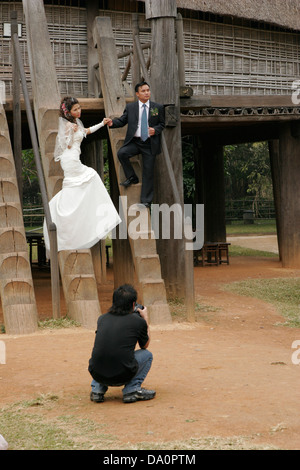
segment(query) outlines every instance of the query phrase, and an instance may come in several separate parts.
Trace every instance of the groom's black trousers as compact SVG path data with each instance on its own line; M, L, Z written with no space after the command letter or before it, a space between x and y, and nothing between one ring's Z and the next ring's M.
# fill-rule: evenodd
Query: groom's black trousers
M153 198L154 176L154 168L156 155L152 155L151 151L150 138L144 142L139 138L134 137L129 143L120 148L118 152L118 157L120 161L124 171L126 178L129 178L136 175L131 163L130 158L141 153L142 157L142 179L141 202L144 203L151 203Z

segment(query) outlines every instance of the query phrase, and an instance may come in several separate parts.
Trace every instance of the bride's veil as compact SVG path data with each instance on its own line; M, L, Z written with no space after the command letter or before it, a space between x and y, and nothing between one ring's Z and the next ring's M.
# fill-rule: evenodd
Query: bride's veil
M59 161L62 154L66 149L67 147L72 145L74 136L73 126L71 122L61 117L59 117L58 133L57 133L55 146L54 153L54 157L55 161Z
M59 161L62 154L68 146L69 148L72 146L74 137L73 123L72 123L66 119L59 117L58 133L57 133L55 146L54 153L54 157L55 161ZM79 128L82 130L84 137L87 136L83 125L80 119L76 119L76 122Z

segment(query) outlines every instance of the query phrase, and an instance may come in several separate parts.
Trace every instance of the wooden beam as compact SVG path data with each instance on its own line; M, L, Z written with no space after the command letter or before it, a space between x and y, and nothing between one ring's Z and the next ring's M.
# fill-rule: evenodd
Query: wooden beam
M271 106L269 107L286 106L295 107L291 99L291 95L211 95L210 98L212 107L260 107Z
M220 96L198 95L191 98L180 98L180 107L181 111L196 110L206 107L221 108L253 108L257 108L268 107L272 108L281 107L300 109L300 107L293 105L290 96L286 95L253 96ZM103 98L95 98L77 97L86 111L104 111L104 102ZM13 101L11 97L8 97L5 104L3 105L6 112L9 112L13 110ZM21 98L20 102L21 110L25 110L24 100ZM134 98L126 98L126 102L131 102Z
M15 56L14 47L13 50L13 62L12 60L13 65L12 69L13 75L13 139L13 150L18 184L20 200L21 205L23 208L23 189L22 166L22 144L21 119L20 96L20 76L16 57ZM11 11L11 35L18 34L17 11Z

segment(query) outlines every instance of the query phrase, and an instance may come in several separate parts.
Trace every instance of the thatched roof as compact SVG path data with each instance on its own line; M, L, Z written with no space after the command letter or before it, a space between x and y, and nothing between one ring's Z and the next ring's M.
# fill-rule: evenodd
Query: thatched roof
M300 0L177 0L177 7L228 16L242 18L274 24L289 29L300 30Z

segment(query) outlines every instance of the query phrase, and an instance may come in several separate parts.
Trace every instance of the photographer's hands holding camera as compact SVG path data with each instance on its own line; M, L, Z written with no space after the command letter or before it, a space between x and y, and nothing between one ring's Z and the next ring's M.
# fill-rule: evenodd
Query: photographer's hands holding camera
M148 326L148 311L146 306L144 306L143 309L137 307L137 310L141 317L144 318L147 323Z
M147 330L148 338L149 338L143 349L147 349L148 345L149 347L150 339L150 331L148 317L148 311L146 306L142 306L136 303L135 310L146 322L147 324ZM141 307L143 308L140 308Z

